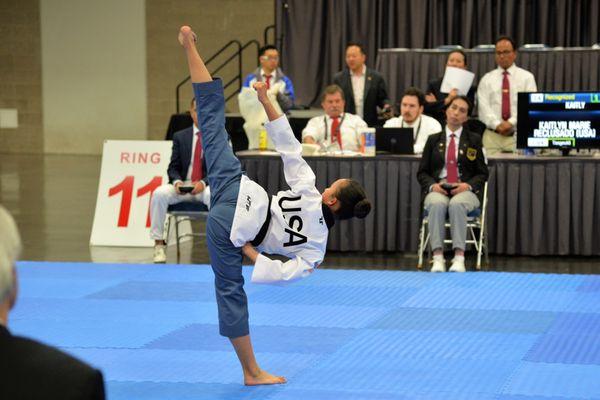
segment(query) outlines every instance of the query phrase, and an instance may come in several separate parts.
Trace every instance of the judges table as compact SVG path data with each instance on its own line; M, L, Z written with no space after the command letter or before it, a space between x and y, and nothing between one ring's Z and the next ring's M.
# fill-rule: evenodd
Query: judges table
M507 156L489 159L490 175L488 190L487 222L490 253L509 255L600 255L600 157L545 157ZM339 177L351 177L362 183L374 207L370 215L364 220L337 221L330 233L328 249L333 251L400 252L417 252L422 199L420 186L416 178L420 157L387 155L374 157L305 157L316 176L316 186L320 192ZM285 181L280 158L276 155L246 151L237 153L246 173L272 194L289 188Z
M229 134L233 149L236 151L248 150L248 140L243 128L244 120L240 114L229 112L225 114L226 118L226 129ZM295 109L288 112L287 116L295 136L298 140L302 140L302 131L312 117L323 114L322 109L305 109L297 110ZM178 114L173 114L170 119L165 137L165 140L172 140L174 133L187 128L191 126L193 122L191 117L188 112Z

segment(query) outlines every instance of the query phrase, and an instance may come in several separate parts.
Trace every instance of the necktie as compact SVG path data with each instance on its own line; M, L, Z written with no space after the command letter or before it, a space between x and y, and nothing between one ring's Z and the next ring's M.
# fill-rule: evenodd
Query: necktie
M511 117L510 100L510 87L508 77L508 71L503 71L502 92L502 120L507 120Z
M201 180L203 176L202 163L202 143L201 132L196 133L197 139L195 148L194 152L194 156L192 168L192 174L191 178L192 182L197 182Z
M268 90L269 88L270 90L270 81L272 77L272 75L265 75L265 82Z
M341 151L342 148L342 141L340 131L340 124L339 117L334 117L333 119L332 117L331 134L331 143L337 142L339 145Z
M456 147L455 134L450 135L451 138L448 146L446 158L447 180L448 183L458 183L458 172L456 156Z

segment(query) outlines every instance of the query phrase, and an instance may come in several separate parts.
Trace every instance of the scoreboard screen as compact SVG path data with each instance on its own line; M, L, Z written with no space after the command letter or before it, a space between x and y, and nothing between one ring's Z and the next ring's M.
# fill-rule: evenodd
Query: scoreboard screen
M517 148L547 148L570 149L600 148L600 92L550 92L526 93L522 92L518 94Z

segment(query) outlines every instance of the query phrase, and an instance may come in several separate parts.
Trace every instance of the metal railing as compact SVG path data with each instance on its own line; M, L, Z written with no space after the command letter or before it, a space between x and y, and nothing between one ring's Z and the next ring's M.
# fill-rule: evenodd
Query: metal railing
M210 72L213 76L221 71L233 61L237 59L237 69L232 79L223 82L225 90L236 82L238 83L237 88L225 98L225 103L232 98L241 90L243 82L242 73L243 75L243 59L244 51L253 46L257 49L254 56L259 66L258 57L258 53L261 46L258 40L253 39L243 44L238 40L231 40L217 51L204 62ZM180 88L184 85L192 78L188 76L176 86L176 112L179 114L181 110L180 105ZM220 56L229 50L233 50L233 53L229 57L213 70L208 67ZM268 43L268 34L271 29L275 35L275 25L271 25L266 27L263 33L264 44Z

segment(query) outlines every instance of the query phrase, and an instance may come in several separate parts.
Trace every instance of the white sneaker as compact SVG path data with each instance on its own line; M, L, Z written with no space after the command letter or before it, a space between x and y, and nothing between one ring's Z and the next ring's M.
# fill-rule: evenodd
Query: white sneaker
M465 264L464 260L464 256L455 256L452 261L452 264L449 270L451 272L466 272Z
M446 270L445 263L445 259L441 255L439 256L434 256L433 259L433 263L430 271L433 273L440 272L445 272Z
M154 263L166 263L166 246L164 245L155 245L154 250L154 255L153 259Z

